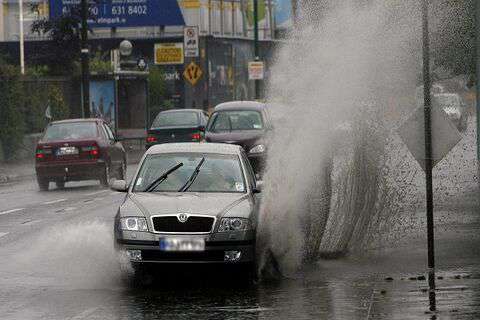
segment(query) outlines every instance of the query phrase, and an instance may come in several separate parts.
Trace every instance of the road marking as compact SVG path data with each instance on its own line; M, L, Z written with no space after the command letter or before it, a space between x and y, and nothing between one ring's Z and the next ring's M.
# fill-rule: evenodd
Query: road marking
M107 192L109 192L109 190L102 190L100 191L94 192L86 194L84 195L87 196L91 196Z
M9 234L8 232L0 232L0 238L1 238Z
M69 200L67 199L57 199L59 200L48 201L43 203L44 205L48 205L62 202Z
M96 201L100 201L106 199L103 197L97 197L93 199Z
M20 211L25 210L25 208L19 208L15 209L9 210L1 212L0 211L0 215L3 215L13 213Z

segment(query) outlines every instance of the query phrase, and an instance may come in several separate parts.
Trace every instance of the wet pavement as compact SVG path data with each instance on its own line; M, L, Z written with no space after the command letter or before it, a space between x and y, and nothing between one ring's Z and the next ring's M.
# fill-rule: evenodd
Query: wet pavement
M438 183L441 201L437 201L435 214L436 232L437 289L436 298L437 312L431 313L427 284L425 217L423 206L415 202L401 210L402 219L397 219L388 230L391 236L367 249L359 249L342 258L329 260L320 260L287 277L274 280L262 280L252 286L235 281L237 274L209 272L197 268L181 272L160 272L151 286L136 285L121 267L113 248L112 225L117 206L122 200L122 194L103 189L96 183L72 183L64 190L38 191L35 181L27 180L0 185L0 319L204 319L476 319L480 318L480 224L478 188L473 167L461 165L461 170L453 175L437 176L437 181L450 180L450 184ZM458 147L463 161L470 161L474 150L467 142L468 151L461 143ZM460 161L453 154L446 162Z

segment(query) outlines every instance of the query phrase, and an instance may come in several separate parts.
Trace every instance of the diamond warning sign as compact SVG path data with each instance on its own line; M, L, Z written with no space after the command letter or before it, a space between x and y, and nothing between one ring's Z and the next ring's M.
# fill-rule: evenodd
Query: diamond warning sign
M183 75L186 80L193 86L195 86L200 79L202 77L203 73L201 69L196 63L192 61L187 67L184 72Z

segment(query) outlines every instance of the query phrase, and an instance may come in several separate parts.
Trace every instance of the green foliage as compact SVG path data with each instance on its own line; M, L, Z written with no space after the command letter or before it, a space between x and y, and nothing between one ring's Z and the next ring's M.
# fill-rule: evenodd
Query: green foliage
M51 112L52 120L60 120L69 118L70 114L70 110L64 99L61 89L57 86L50 86L48 92L48 104L51 108Z
M105 56L109 54L107 53L102 55L101 51L97 51L94 56L90 59L89 67L92 74L107 74L113 72L111 61Z
M14 66L3 63L0 61L0 115L0 144L2 148L4 156L6 160L13 160L17 151L22 144L24 131L24 113L22 109L23 103L22 98L23 94L22 84L19 77L19 70Z

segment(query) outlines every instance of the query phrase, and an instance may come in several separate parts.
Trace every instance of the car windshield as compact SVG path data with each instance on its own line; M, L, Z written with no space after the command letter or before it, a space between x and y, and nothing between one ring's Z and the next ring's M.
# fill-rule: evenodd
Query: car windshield
M192 112L180 111L178 112L164 112L159 114L154 121L151 128L167 127L182 126L199 126L199 118L197 112Z
M71 123L65 123L53 124L48 127L45 133L44 138L45 141L64 140L70 140L89 139L97 137L97 128L95 122L73 122Z
M209 127L209 131L216 132L234 131L245 130L262 130L264 126L262 118L260 112L254 111L220 111L213 115L211 123Z
M136 178L133 189L134 192L145 192L150 185L163 174L177 164L182 163L183 165L173 172L152 191L157 192L178 192L187 182L193 175L195 170L204 157L205 160L199 169L198 174L186 192L207 192L230 193L242 193L246 191L241 165L238 156L234 155L211 154L189 153L165 153L167 154L151 155L146 157Z

